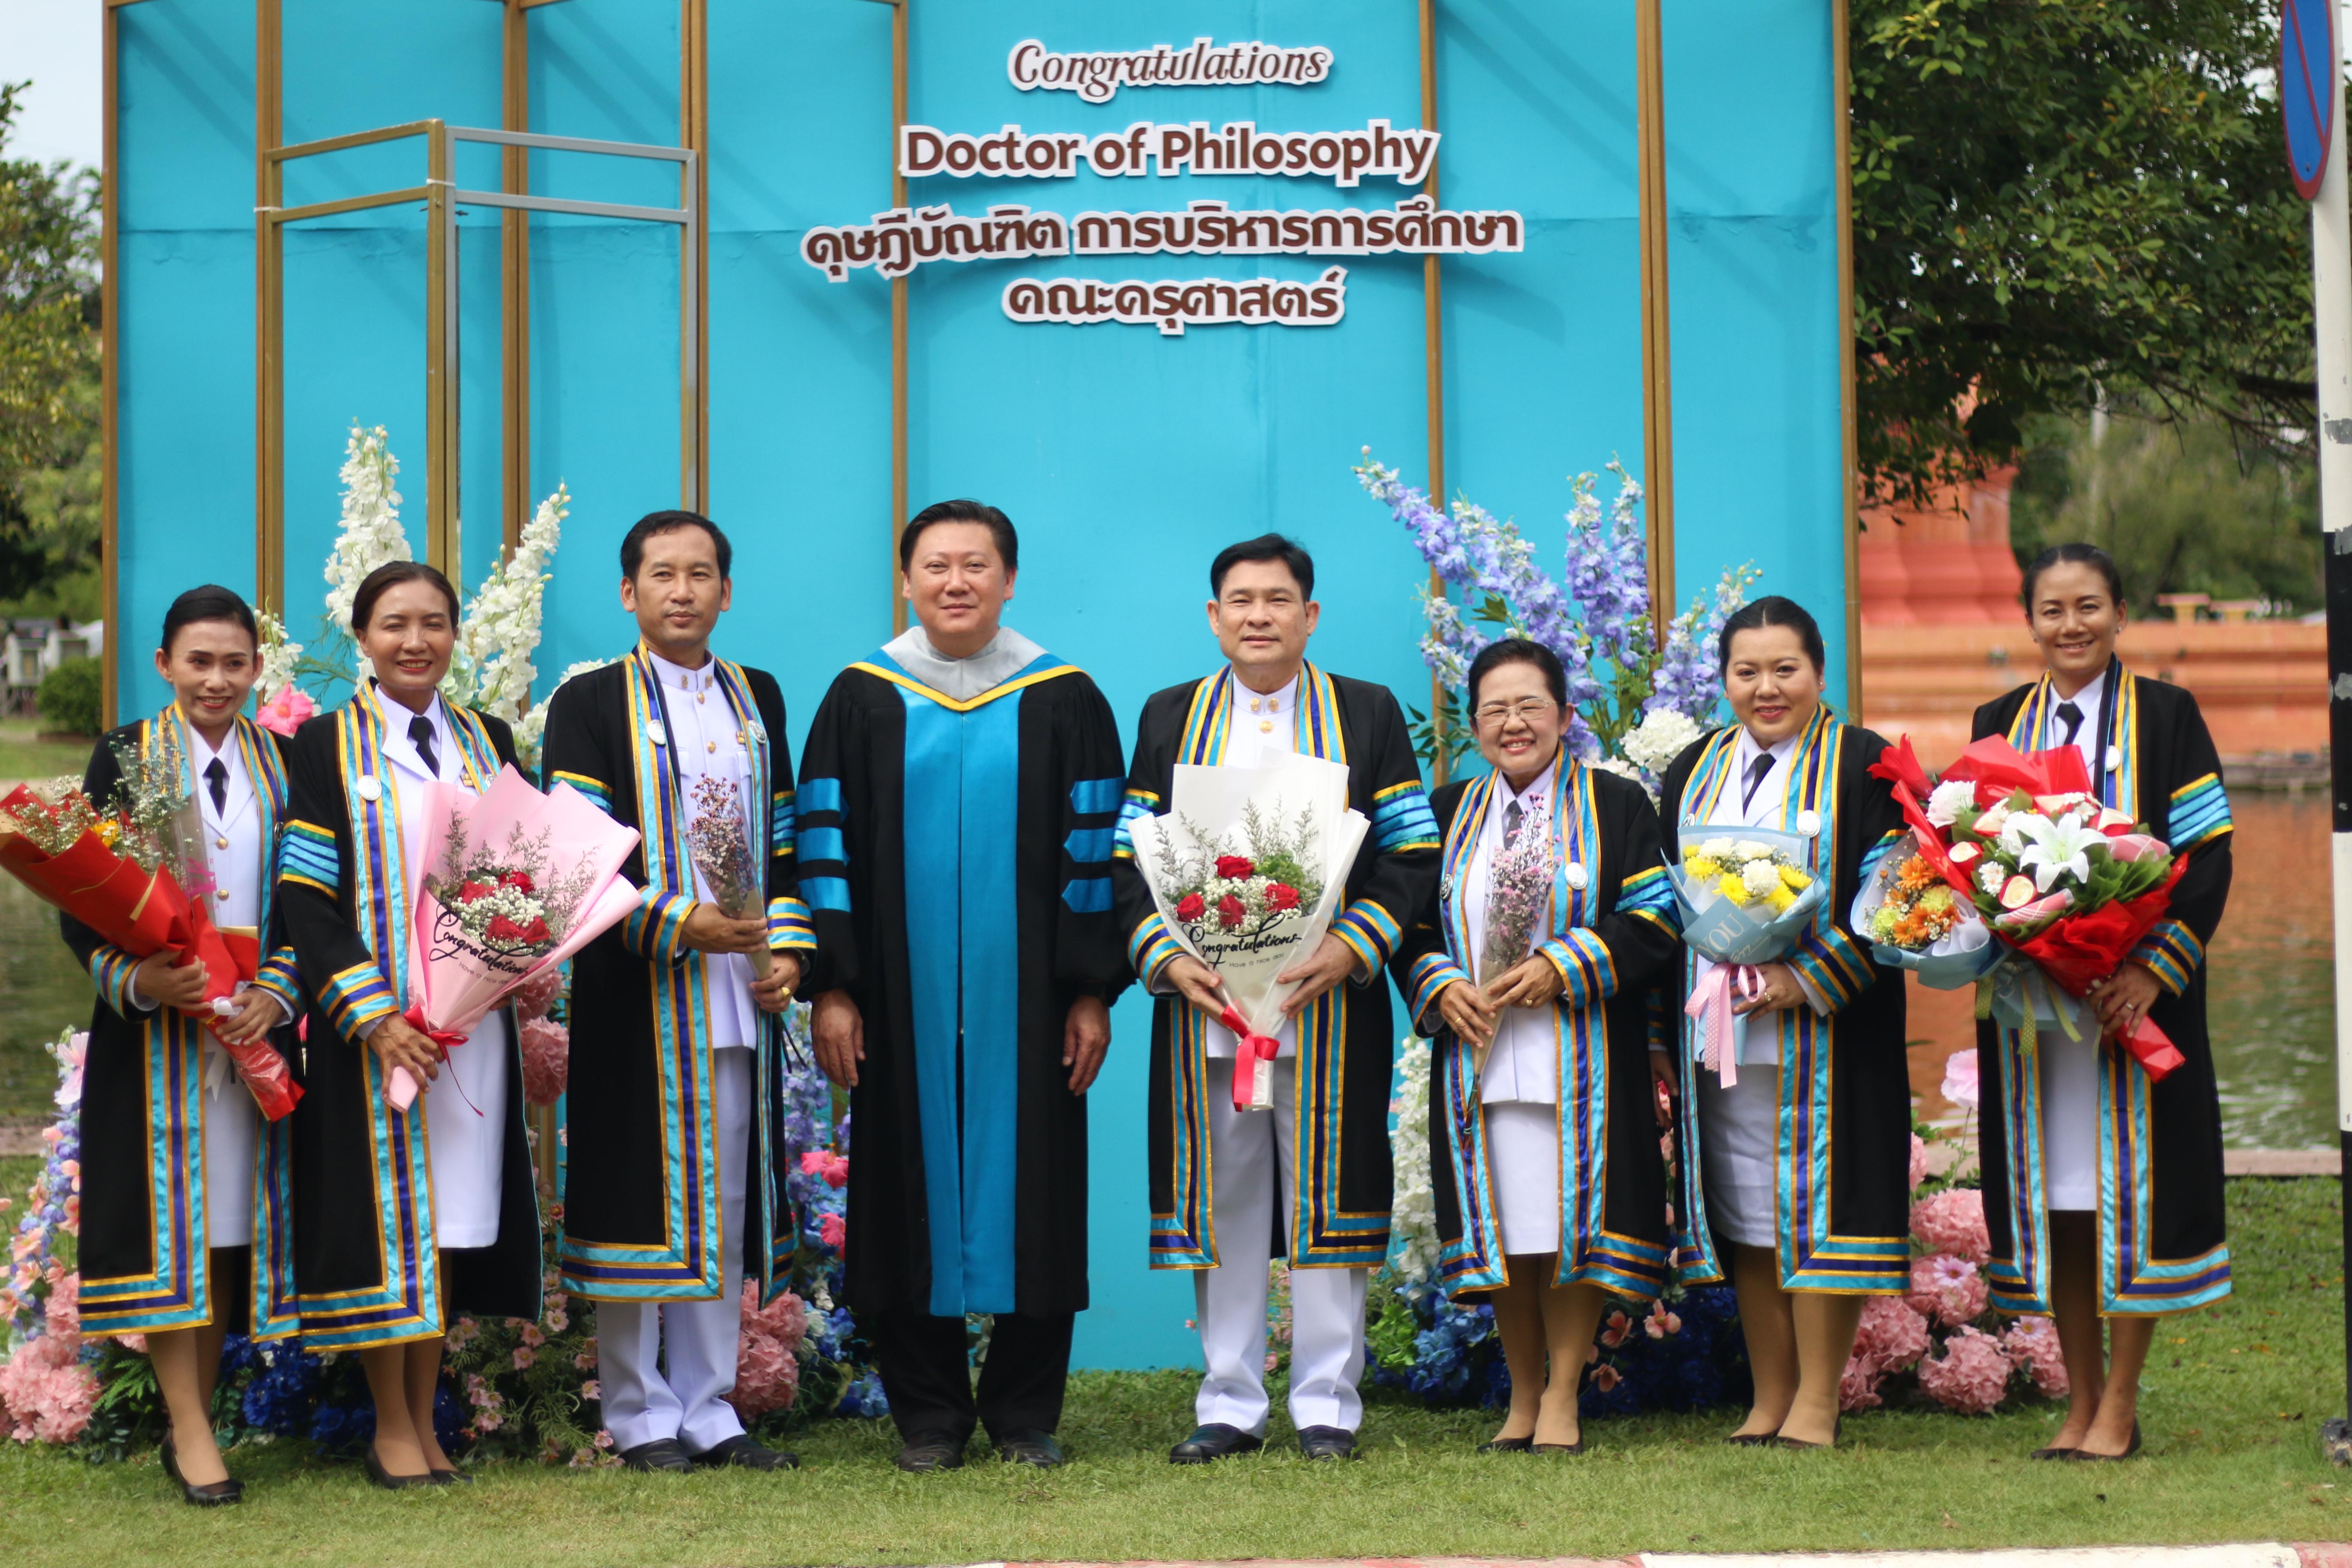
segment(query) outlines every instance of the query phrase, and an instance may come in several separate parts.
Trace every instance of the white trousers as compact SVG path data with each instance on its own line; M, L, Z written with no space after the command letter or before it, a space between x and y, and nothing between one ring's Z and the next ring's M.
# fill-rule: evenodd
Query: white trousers
M1264 1387L1271 1245L1276 1212L1290 1216L1296 1202L1295 1058L1273 1063L1273 1111L1234 1111L1223 1073L1212 1072L1209 1112L1215 1237L1220 1265L1195 1272L1196 1309L1206 1370L1196 1401L1196 1420L1264 1436L1270 1405ZM1296 1427L1322 1426L1355 1431L1361 1423L1361 1401L1357 1388L1365 1363L1365 1306L1368 1271L1360 1268L1296 1268L1291 1270L1292 1332L1289 1413Z
M740 1416L724 1397L735 1385L741 1313L743 1223L748 1173L745 1168L753 1101L751 1051L734 1048L713 1051L711 1075L719 1172L724 1289L717 1300L648 1301L600 1300L597 1304L598 1371L604 1422L616 1448L625 1450L662 1438L676 1438L692 1454L701 1453L744 1431Z

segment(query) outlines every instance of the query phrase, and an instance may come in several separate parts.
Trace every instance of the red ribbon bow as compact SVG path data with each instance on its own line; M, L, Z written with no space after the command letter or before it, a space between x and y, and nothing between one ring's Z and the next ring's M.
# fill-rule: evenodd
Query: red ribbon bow
M1254 1098L1255 1065L1259 1060L1272 1061L1278 1055L1279 1044L1278 1038L1252 1032L1247 1021L1234 1005L1228 1004L1221 1014L1220 1022L1239 1038L1240 1046L1235 1057L1232 1085L1233 1106L1236 1111L1250 1110Z

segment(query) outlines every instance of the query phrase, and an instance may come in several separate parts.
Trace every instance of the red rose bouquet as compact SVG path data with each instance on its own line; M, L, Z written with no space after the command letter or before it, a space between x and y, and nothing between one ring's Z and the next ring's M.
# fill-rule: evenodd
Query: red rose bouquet
M1969 745L1932 787L1905 736L1871 766L1872 774L1888 780L1922 854L1947 884L1969 901L2014 958L2031 963L2019 984L1995 973L1979 981L1979 1016L1984 1016L1996 993L2015 983L2021 1027L2031 1034L2041 1011L2032 992L2043 984L2078 1000L2111 974L2168 910L2171 889L2189 865L2126 813L2100 805L2078 751L2071 747L2022 754L2002 737L1987 737ZM2143 1016L2119 1043L2158 1080L2185 1059L2158 1026ZM2072 1036L2075 1008L2053 998L2048 1011Z

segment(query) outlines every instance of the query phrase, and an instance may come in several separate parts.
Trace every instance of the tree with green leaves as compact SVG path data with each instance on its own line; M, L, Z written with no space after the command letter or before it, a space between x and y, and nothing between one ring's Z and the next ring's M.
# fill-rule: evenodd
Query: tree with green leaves
M2278 56L2275 5L2246 0L1853 0L1850 30L1860 455L1871 499L1927 503L1937 487L2014 459L2030 420L2121 395L2162 418L2191 414L2223 423L2242 441L2281 448L2282 432L2309 426L2314 395L2307 214L2289 182L2270 79Z

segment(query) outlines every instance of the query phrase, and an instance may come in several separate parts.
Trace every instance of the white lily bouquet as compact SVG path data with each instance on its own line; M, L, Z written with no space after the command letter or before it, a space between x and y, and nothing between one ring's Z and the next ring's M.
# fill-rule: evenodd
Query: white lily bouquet
M1296 987L1276 978L1314 949L1329 926L1369 823L1348 805L1348 771L1344 764L1290 754L1252 768L1177 765L1167 815L1138 816L1129 825L1137 863L1171 938L1217 973L1227 1005L1221 1021L1240 1038L1232 1089L1235 1109L1272 1109L1272 1068L1283 1005Z
M1760 994L1761 981L1754 967L1783 957L1792 949L1827 893L1827 882L1806 869L1810 835L1751 826L1725 831L1695 826L1682 830L1675 863L1668 868L1681 909L1685 943L1713 963L1695 987L1685 1012L1700 1024L1694 1052L1727 1086L1737 1082L1737 1068L1743 1056L1747 1018L1733 1012L1733 993L1748 997Z

